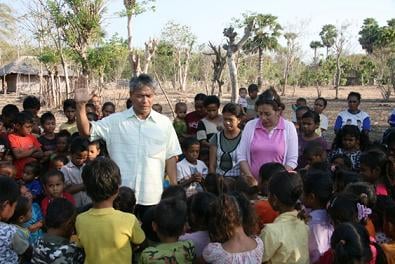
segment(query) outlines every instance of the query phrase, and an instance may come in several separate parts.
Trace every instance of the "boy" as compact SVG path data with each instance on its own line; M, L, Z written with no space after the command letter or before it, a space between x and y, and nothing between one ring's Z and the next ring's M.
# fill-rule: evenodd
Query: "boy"
M38 98L34 96L27 96L23 101L23 111L25 112L29 112L32 114L33 118L33 124L32 133L38 135L42 134L41 133L40 126L39 128L40 122L40 118L38 117L38 113L41 107L41 106L40 102Z
M89 210L77 216L76 225L76 229L80 244L84 248L86 256L85 263L107 264L108 263L132 263L132 244L136 245L140 244L144 241L145 236L136 217L132 214L121 212L113 208L113 202L117 196L121 179L120 171L117 165L112 160L103 157L93 161L86 165L82 173L82 178L88 194L91 198L93 202L93 207Z
M300 98L297 99L296 102L292 107L293 112L292 113L291 120L295 125L297 124L297 120L296 111L301 107L305 107L307 106L307 102L305 98L300 97Z
M248 87L248 91L249 97L246 98L247 104L246 108L247 120L249 120L254 118L258 115L257 114L255 110L255 103L258 98L259 87L255 84L250 84Z
M178 241L179 237L184 231L187 215L187 206L185 202L174 198L169 198L161 201L154 209L152 225L153 229L156 233L161 243L155 247L148 247L141 254L139 263L143 264L150 263L193 263L196 257L195 248L192 242L188 240L184 241Z
M237 102L244 110L245 112L247 109L247 98L246 100L247 96L247 89L243 87L239 89L239 95L238 102Z
M91 199L87 195L85 191L85 187L83 183L82 184L81 172L83 169L88 156L88 142L85 138L77 137L72 140L71 146L71 156L70 160L66 165L61 168L61 172L64 174L65 180L65 191L73 195L77 208L85 206L90 203L91 203Z
M188 127L187 131L188 135L192 136L196 136L197 129L199 121L206 116L206 114L204 106L204 100L205 100L207 96L203 93L199 93L198 95L197 93L194 99L194 105L195 111L188 113L185 118Z
M76 112L76 103L74 99L66 99L63 103L63 110L67 120L66 122L60 125L59 130L66 130L72 135L76 132L78 132L78 128L77 128L75 112Z
M55 117L51 112L47 112L42 115L40 119L41 127L43 128L43 132L42 134L38 139L42 146L43 154L44 156L41 162L45 162L44 166L45 165L48 166L50 156L55 153L56 149L56 136L54 132L56 128L56 122Z
M17 172L16 175L16 179L21 179L25 165L29 162L42 158L43 154L41 149L41 145L35 136L31 135L33 125L33 121L31 113L23 112L18 113L15 120L14 133L9 134L8 138L10 143L11 148L15 158L14 163Z

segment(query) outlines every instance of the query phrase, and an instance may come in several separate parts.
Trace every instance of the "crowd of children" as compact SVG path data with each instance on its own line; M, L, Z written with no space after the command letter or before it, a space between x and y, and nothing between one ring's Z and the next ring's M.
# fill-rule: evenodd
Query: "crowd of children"
M189 113L186 102L178 102L175 107L174 127L183 151L177 163L177 185L169 187L164 178L164 191L158 205L147 207L144 214L134 215L136 200L134 190L122 185L121 174L117 164L108 157L105 141L91 141L79 136L75 118L76 102L72 99L64 100L63 109L67 121L58 127L53 113L46 112L39 116L40 102L35 96L25 97L22 112L14 105L5 105L1 113L0 158L0 263L324 263L395 263L395 150L395 131L386 131L382 141L370 142L367 131L349 123L337 129L332 145L327 141L328 119L323 113L329 102L324 98L317 98L312 108L308 107L307 100L299 97L294 105L292 120L297 128L299 152L298 166L295 171L288 171L283 164L272 162L261 165L258 179L241 175L236 152L245 123L256 117L255 102L259 96L259 86L252 84L245 88L240 88L238 102L224 105L220 115L221 103L217 96L197 94L194 100L195 110ZM88 119L93 121L105 118L115 112L115 105L109 101L101 105L99 96L94 95L86 106ZM153 111L163 111L161 104L154 104ZM351 97L360 99L360 95L353 93ZM132 106L128 100L127 108Z

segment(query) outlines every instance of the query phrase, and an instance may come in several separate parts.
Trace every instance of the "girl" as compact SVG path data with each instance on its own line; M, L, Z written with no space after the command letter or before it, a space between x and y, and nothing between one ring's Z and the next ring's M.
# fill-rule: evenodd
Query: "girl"
M309 230L307 225L303 221L298 218L298 213L295 208L297 203L303 192L303 186L299 175L285 171L274 175L269 182L269 202L274 209L280 213L273 223L265 225L260 235L264 243L264 255L263 262L276 263L309 263L308 238L308 234Z
M322 171L318 171L314 172L308 172L304 180L304 188L303 203L306 208L310 209L308 225L309 225L309 244L310 262L315 263L319 260L320 256L326 252L330 247L330 241L333 231L333 227L326 209L327 204L332 194L333 188L333 183L330 174Z
M211 137L210 141L209 156L209 172L224 176L229 176L233 177L240 176L240 168L238 163L236 150L240 142L241 136L241 131L239 127L242 118L244 114L243 110L241 106L233 103L230 103L225 105L222 111L224 130Z
M319 114L320 120L320 124L316 131L316 133L320 136L322 136L324 132L328 129L328 120L327 116L323 114L323 112L325 109L327 105L327 101L325 98L321 97L320 97L316 99L314 103L314 111Z
M390 172L392 166L385 153L381 151L377 150L371 150L362 153L360 159L360 173L364 181L371 183L375 186L376 195L382 195L384 196L391 195L392 191L392 186L390 182L391 177Z
M208 263L262 263L263 247L262 240L258 237L251 238L248 232L244 228L245 215L251 214L251 208L247 200L248 208L241 207L245 204L239 203L236 197L225 194L221 194L215 201L210 209L210 219L208 231L212 242L207 245L202 254L204 260Z
M299 168L303 168L307 165L307 161L303 157L303 153L309 143L313 142L317 142L321 145L324 150L328 150L327 141L320 136L315 133L316 129L318 128L320 123L320 119L319 115L315 112L309 110L303 114L302 119L300 130L301 132L298 137L299 154L298 165Z
M42 180L46 194L46 197L42 200L41 205L42 212L45 217L47 210L49 203L50 203L56 198L64 198L68 200L74 205L75 205L75 201L72 195L66 192L64 192L65 181L64 176L62 172L58 170L51 170L45 174Z
M353 125L345 125L337 134L334 141L332 148L331 158L336 155L340 154L344 154L348 156L352 163L352 169L358 171L359 167L361 151L365 149L363 148L369 144L369 140L366 134L362 134L358 127Z

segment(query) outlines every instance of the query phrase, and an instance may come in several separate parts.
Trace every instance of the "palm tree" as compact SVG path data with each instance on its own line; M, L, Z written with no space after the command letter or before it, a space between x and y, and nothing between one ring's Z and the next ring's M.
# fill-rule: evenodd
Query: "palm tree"
M320 33L319 34L321 38L322 42L322 43L326 48L326 57L328 57L329 49L334 45L336 38L338 34L337 30L335 26L331 24L327 24L325 25L324 25Z
M319 48L323 47L322 43L319 41L312 41L310 44L310 49L311 47L314 51L314 55L313 62L315 65L317 62L317 52L318 48Z
M12 9L7 5L3 3L0 3L0 40L3 40L7 38L12 32L12 27L15 22L15 19L13 15L12 14Z

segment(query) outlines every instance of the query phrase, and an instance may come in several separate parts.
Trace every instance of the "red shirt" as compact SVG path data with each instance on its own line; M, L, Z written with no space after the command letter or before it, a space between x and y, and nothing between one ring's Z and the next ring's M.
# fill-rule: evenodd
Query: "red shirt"
M44 216L46 215L48 206L53 200L54 199L47 196L41 201L41 206L42 212ZM75 201L72 195L66 192L63 192L62 194L62 198L64 198L71 202L74 206L75 205Z
M12 150L21 150L26 151L32 149L30 148L40 149L41 145L35 136L32 135L20 136L14 133L12 133L8 135L8 139ZM16 168L16 178L19 179L22 177L24 168L25 166L28 162L35 161L36 159L32 157L24 157L26 158L16 159L14 160L14 164Z
M265 225L266 224L273 223L275 219L279 214L278 212L274 211L270 204L267 200L260 200L255 203L255 210L258 217L258 224L261 230Z
M199 122L204 116L201 116L197 111L193 111L193 112L188 113L185 118L185 120L187 124L187 133L190 135L194 135L196 136L198 124Z

